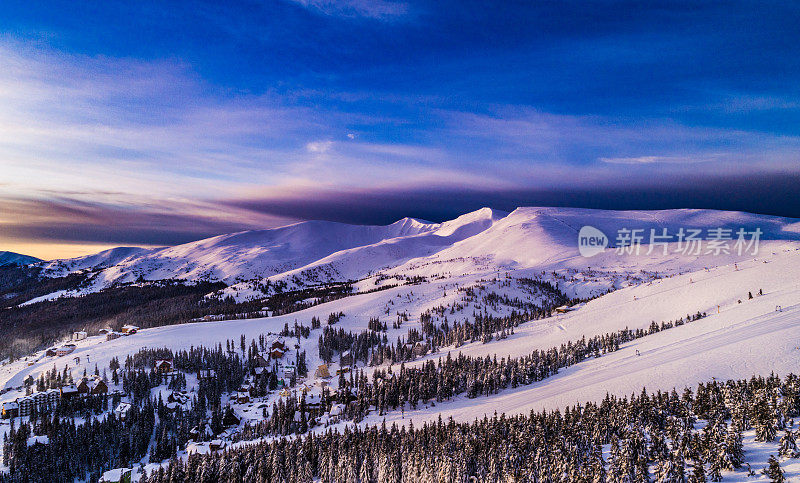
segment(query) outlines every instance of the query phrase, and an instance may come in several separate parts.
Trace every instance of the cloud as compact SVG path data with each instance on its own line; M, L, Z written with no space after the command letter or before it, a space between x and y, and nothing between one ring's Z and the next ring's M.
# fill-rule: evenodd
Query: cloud
M57 198L0 198L0 223L4 226L0 242L31 240L68 243L92 243L150 245L171 245L195 240L224 233L281 226L298 220L278 215L270 215L208 200L140 199L129 197L119 197L115 200L89 201L80 198L61 196Z
M348 223L385 224L406 216L436 221L448 220L466 212L488 206L509 211L521 206L564 206L622 210L643 209L701 208L744 211L800 218L800 201L796 195L796 187L800 182L800 173L770 172L753 172L744 174L710 174L694 178L687 178L680 174L667 174L658 179L643 180L615 174L617 184L601 183L576 187L570 185L522 188L492 187L470 187L433 185L409 187L396 186L379 189L326 189L300 190L272 195L268 193L254 193L247 197L218 200L222 204L268 215L302 219L321 219Z
M306 149L311 153L323 154L330 150L331 146L333 145L333 141L314 141L316 142L311 142L306 145Z
M405 16L408 12L409 7L406 2L402 2L383 0L290 0L312 11L325 15L330 16L349 18L367 18L379 20L390 20Z
M613 158L601 157L599 160L606 163L615 164L654 164L659 163L682 164L695 163L712 162L720 157L712 155L700 155L690 156L648 156L626 157Z

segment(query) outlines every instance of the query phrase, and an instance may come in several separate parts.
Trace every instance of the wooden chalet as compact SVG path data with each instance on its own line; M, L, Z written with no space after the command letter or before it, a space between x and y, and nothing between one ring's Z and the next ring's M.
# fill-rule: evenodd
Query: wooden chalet
M157 359L154 364L154 369L157 373L162 374L167 374L173 372L174 368L172 359Z

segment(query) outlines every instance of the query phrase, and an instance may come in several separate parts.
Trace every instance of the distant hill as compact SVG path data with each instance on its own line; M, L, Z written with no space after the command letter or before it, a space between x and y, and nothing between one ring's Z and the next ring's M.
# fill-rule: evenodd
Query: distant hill
M8 251L0 251L0 267L7 266L21 266L39 262L43 261L38 258L26 255L16 253Z

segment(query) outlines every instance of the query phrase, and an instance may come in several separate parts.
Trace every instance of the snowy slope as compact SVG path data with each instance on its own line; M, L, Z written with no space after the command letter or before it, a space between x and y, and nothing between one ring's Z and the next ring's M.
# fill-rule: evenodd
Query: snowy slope
M68 259L58 259L39 263L39 266L43 268L44 274L50 276L62 276L68 273L77 272L87 270L96 270L116 265L130 259L144 255L151 252L152 250L136 247L117 247L90 255Z
M141 277L147 280L173 279L194 280L222 280L230 283L259 276L268 276L296 268L340 250L374 243L386 239L418 234L435 229L438 225L406 218L387 226L365 226L319 221L310 221L268 230L249 231L219 236L172 247L152 250L120 248L77 259L48 262L44 266L54 274L87 269L101 270L95 280L95 286L101 288L117 282L132 282Z
M604 254L585 259L579 255L577 241L579 229L586 225L600 229L609 239L612 248L619 229L642 229L646 236L642 244L649 244L650 229L655 229L657 234L666 228L669 234L676 234L679 229L697 228L702 229L719 228L751 231L758 228L762 231L761 240L800 240L797 220L746 213L709 210L615 211L570 208L519 208L488 229L433 255L410 261L396 268L394 272L411 272L422 275L442 272L441 264L446 263L451 272L467 273L484 270L565 267L590 267L613 269L626 266L641 267L654 263L679 260L681 264L700 261L699 267L716 265L713 259L704 255L683 257L672 248L668 257L661 256L657 249L651 258L644 254L622 258L609 248Z
M26 265L42 261L35 257L30 256L7 251L0 251L0 267L5 266L14 265L18 266L22 265Z
M478 234L492 226L509 213L484 208L438 225L432 224L427 225L428 229L410 235L384 239L372 244L341 250L299 268L271 276L269 280L287 282L289 287L293 287L299 282L310 285L334 281L358 280L381 270L399 265L411 259L435 253L453 245L454 243ZM231 295L238 299L246 299L250 295L260 297L261 293L250 288L250 282L244 282L222 291L223 296Z

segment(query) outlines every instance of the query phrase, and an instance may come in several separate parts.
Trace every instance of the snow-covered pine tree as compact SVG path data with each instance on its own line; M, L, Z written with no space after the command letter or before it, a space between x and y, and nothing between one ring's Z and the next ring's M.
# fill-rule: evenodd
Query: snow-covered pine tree
M785 474L779 463L774 455L770 455L767 466L761 472L768 477L774 483L782 483L787 480L785 480Z

